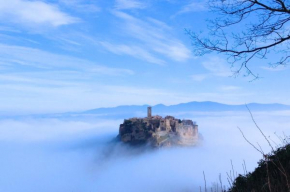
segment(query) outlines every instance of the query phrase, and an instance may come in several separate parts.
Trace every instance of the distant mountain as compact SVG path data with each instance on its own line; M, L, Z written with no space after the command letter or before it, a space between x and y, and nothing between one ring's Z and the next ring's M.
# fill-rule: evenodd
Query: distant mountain
M1 115L0 119L4 119L9 117L18 118L25 118L29 117L40 118L51 118L68 119L75 118L73 119L84 118L91 119L102 118L106 118L119 119L134 117L143 117L147 115L147 107L150 105L126 105L122 106L106 108L100 108L79 112L72 112L53 114L24 115L18 116L9 116ZM175 116L181 118L186 118L189 114L200 115L210 112L242 111L247 111L246 105L231 105L214 102L207 101L205 102L192 102L166 106L167 105L159 104L152 107L152 114L164 116L169 115ZM290 106L281 104L265 104L251 103L247 104L251 111L273 111L290 110Z
M214 102L207 101L205 102L195 102L183 103L175 105L171 105L167 106L162 104L157 104L159 105L152 106L153 114L168 115L179 113L203 112L207 112L230 111L247 111L246 105L231 105ZM108 108L99 108L81 112L81 114L88 114L86 115L92 114L96 115L98 114L102 116L119 116L121 117L126 116L130 117L135 116L142 116L146 115L147 108L149 105L126 105L122 106ZM290 106L276 103L272 104L267 104L251 103L247 104L251 111L271 111L290 110Z

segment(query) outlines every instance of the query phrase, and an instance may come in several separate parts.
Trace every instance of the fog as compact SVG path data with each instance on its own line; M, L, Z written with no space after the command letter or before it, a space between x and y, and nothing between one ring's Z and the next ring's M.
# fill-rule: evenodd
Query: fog
M11 192L30 192L34 191L49 192L60 192L125 191L159 191L199 191L199 187L204 188L203 171L205 174L207 187L210 188L215 182L220 185L219 176L221 174L223 185L228 186L227 173L231 176L234 168L235 174L244 173L242 163L246 161L247 171L253 171L257 165L257 161L262 157L257 151L246 142L237 128L239 126L247 138L257 146L257 142L265 152L270 152L270 147L252 121L248 112L224 112L181 114L175 114L179 118L189 118L197 122L199 126L199 131L203 139L196 147L176 147L153 150L142 148L133 148L113 141L118 133L118 126L124 119L100 119L94 116L86 117L55 118L37 117L5 118L0 119L0 191ZM277 111L275 112L253 112L255 120L274 145L281 143L276 135L290 134L290 111Z

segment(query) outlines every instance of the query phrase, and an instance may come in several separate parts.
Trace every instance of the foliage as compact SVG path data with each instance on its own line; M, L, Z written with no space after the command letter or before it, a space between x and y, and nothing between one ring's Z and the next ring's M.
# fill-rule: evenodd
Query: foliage
M252 172L248 173L245 175L239 175L235 180L232 186L228 191L229 192L271 192L285 192L290 191L289 178L290 180L290 144L288 144L275 150L272 154L266 155L264 157L258 164L258 167Z

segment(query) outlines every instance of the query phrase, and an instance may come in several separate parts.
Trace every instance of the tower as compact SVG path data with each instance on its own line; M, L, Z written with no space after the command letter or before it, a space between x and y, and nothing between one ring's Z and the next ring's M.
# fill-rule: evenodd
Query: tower
M152 117L152 109L153 108L149 107L147 109L147 117L150 118Z

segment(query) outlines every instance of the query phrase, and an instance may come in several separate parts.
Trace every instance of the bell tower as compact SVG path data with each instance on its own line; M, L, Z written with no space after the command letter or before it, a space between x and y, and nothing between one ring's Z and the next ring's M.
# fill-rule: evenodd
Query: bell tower
M149 106L147 109L147 117L150 118L152 117L152 107Z

